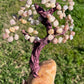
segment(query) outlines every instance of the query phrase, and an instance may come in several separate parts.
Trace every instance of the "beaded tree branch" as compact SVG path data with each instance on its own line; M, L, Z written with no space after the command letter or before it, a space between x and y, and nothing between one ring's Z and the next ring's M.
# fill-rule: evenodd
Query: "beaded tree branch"
M50 10L45 11L43 8L36 4L35 3L35 8L37 12L40 16L41 20L41 22L46 28L47 36L46 37L42 39L37 39L39 38L33 40L34 46L32 52L32 53L30 60L29 64L30 63L31 72L35 78L36 77L38 76L38 72L40 68L39 63L39 58L41 50L46 46L44 45L50 44L48 43L53 42L54 44L61 43L63 41L64 44L69 38L72 40L72 39L75 34L75 32L71 31L70 34L71 36L70 37L67 35L65 35L66 32L70 30L69 27L68 21L71 20L71 16L70 15L66 18L66 22L64 28L59 28L58 25L57 19L53 24L55 28L53 30L52 24L51 24L55 19L53 15L52 15L56 10L60 8L58 3L57 2L55 7L50 9ZM22 32L26 37L26 35L31 36L24 30L22 30ZM59 38L59 43L58 41L56 37L56 36L60 36L61 35L65 37L63 38ZM61 15L60 18L63 18ZM29 42L29 39L28 40Z

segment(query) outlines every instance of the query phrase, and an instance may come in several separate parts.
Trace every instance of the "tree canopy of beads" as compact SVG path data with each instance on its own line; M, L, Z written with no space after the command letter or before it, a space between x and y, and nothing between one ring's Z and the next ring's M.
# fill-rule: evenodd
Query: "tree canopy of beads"
M40 68L39 63L39 59L40 53L43 48L46 45L51 42L54 44L61 43L66 43L68 39L72 40L74 35L75 35L75 32L73 31L74 25L74 21L69 13L68 15L67 12L68 11L72 11L73 9L74 4L75 4L73 0L63 0L63 3L60 3L55 0L41 0L41 3L39 0L39 3L33 3L33 1L31 0L27 0L26 4L24 5L26 6L22 6L18 12L18 16L14 15L13 14L13 19L10 20L11 27L9 29L5 29L5 33L3 35L3 39L7 39L8 42L13 42L11 41L16 40L16 42L19 38L19 35L14 32L19 31L20 26L18 24L17 26L17 21L18 21L25 25L26 25L29 21L31 25L35 25L36 26L40 24L43 24L45 26L47 35L46 36L45 38L40 38L38 35L39 32L35 29L33 29L30 25L27 30L28 31L22 30L22 32L23 33L25 40L31 41L29 42L34 43L34 45L31 56L30 61L31 75L32 73L34 77L37 77L38 75L38 71ZM60 24L60 21L58 20L65 20L65 23L64 24ZM38 13L40 17L34 18L35 15L36 17ZM11 34L9 33L13 33L14 35L14 37L9 35ZM21 0L19 1L23 1L25 0Z

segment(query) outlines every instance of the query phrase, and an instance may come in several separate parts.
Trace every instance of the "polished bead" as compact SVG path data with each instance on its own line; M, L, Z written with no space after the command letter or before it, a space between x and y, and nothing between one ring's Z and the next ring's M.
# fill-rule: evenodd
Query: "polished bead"
M30 8L30 5L26 4L25 6L26 8Z
M64 38L63 43L66 43L67 40L65 39Z
M28 12L26 10L22 15L25 17L27 17L28 16Z
M58 20L56 20L53 22L53 26L56 27L59 25L59 24Z
M50 34L49 36L48 34L48 40L50 40L50 41L54 39L54 36Z
M62 28L58 28L56 32L60 34L64 31L63 30Z
M50 29L49 31L48 29L48 34L54 34L54 29Z
M14 19L11 19L10 22L11 25L15 25L16 23Z
M39 41L41 39L39 37L35 37L35 41Z
M73 6L69 6L69 9L70 11L73 10Z
M54 22L55 18L56 17L52 16L47 19L51 22Z
M28 22L24 19L20 19L20 21L23 23L21 24L26 24Z
M17 14L21 15L25 12L22 10L21 10L17 12L19 13Z
M71 1L69 3L70 6L74 6L75 4L75 2Z
M46 3L45 5L48 9L51 5L50 3Z
M38 32L39 31L34 30L33 33L34 34L36 34L37 36Z
M14 26L15 30L19 30L19 26Z
M65 4L63 7L64 10L67 10L68 8L67 4L66 6Z
M61 15L62 13L62 11L57 11L57 15Z
M27 4L30 5L32 4L32 0L27 0Z
M13 40L13 36L11 36L8 38L8 42L12 42Z
M30 36L29 35L25 35L25 39L28 40L30 39Z
M34 31L32 27L29 27L28 29L28 33L33 33L33 31Z
M64 13L60 14L59 18L62 19L63 19L64 15L62 14Z
M59 10L61 10L61 5L58 5L57 8Z
M71 20L72 18L70 14L67 16L68 20Z
M66 25L65 26L64 28L66 32L67 31L69 30L69 25L68 24Z
M33 36L31 37L30 38L30 42L33 43L35 39L35 37Z
M7 39L9 36L9 34L8 33L4 33L3 35L3 39Z
M73 31L71 31L71 35L74 36L75 34L75 32Z
M19 35L17 34L15 34L14 39L17 40L19 39Z
M11 32L15 32L15 28L14 27L10 27L9 31Z
M62 43L63 39L64 38L60 37L59 36L58 43Z
M52 8L54 8L56 6L55 3L51 3L50 6Z
M65 35L64 37L66 41L67 40L69 39L69 35Z
M32 10L28 10L28 15L32 15Z
M42 4L46 4L46 0L42 0L41 3Z
M39 20L35 20L35 24L38 25L40 24Z
M70 40L73 40L73 35L70 35Z
M10 33L9 29L5 29L5 33L9 34Z
M56 38L53 39L53 44L57 44L58 43L58 39Z
M35 9L33 12L33 15L37 15L37 11Z
M25 10L26 8L25 7L21 7L21 10Z

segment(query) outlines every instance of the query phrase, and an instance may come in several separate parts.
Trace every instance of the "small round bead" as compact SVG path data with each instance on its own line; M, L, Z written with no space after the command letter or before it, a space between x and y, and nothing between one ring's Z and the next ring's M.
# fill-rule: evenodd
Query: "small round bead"
M15 25L16 23L14 19L11 19L10 22L11 25Z
M25 35L25 39L28 40L30 39L30 36L29 35Z
M68 40L69 39L69 35L65 35L64 39L65 37L65 40Z
M10 27L9 31L11 32L15 32L15 28L14 27Z
M59 24L58 20L56 20L53 22L53 26L56 27L59 25Z
M35 39L36 38L32 36L31 38L30 36L30 42L33 43Z
M63 7L64 10L67 10L68 8L67 4L66 6L65 4Z
M28 15L32 15L32 10L28 10Z
M61 19L63 19L64 16L63 13L58 17Z
M39 41L41 39L39 37L35 37L35 41Z
M35 10L35 6L33 4L31 7L32 10Z
M27 17L28 16L28 12L26 10L22 15L25 17Z
M35 9L33 12L34 15L37 15L37 11Z
M72 6L76 5L75 4L75 2L71 1L68 3Z
M54 22L55 18L56 17L52 16L49 18L47 19L51 22Z
M28 20L29 21L33 20L33 18L31 17L29 17Z
M31 20L30 24L31 22L31 25L35 25L35 20Z
M30 5L26 4L25 6L26 8L30 8Z
M26 24L28 22L24 19L20 19L20 21L23 23L21 24Z
M71 35L74 36L75 34L75 32L73 31L71 31Z
M72 18L70 14L67 16L68 20L71 20Z
M9 34L10 33L9 29L5 29L5 33Z
M69 6L69 9L70 11L73 10L73 6Z
M45 5L48 9L51 5L50 3L46 3Z
M60 34L64 31L63 30L62 28L58 28L56 32L59 34Z
M17 12L19 13L17 14L21 15L25 12L22 10L21 10Z
M14 26L15 30L19 30L19 26Z
M33 33L33 31L34 31L32 27L29 27L28 29L28 33Z
M42 4L46 4L46 0L42 0L41 3Z
M34 30L33 33L34 34L36 34L37 36L38 32L39 31Z
M32 4L32 0L27 0L27 4L30 5Z
M19 39L19 35L15 34L14 39L17 40Z
M67 14L63 13L63 17L66 17L66 15Z
M21 11L22 9L24 12L25 8L26 7L21 7Z
M54 36L50 34L49 36L48 34L48 40L50 40L50 41L54 39Z
M69 25L65 25L64 29L66 30L64 31L68 31L69 29Z
M58 5L57 8L59 10L61 10L61 5Z
M52 15L51 14L47 14L47 18L50 18Z
M35 23L37 25L39 25L40 24L39 20L36 20Z
M52 8L54 8L56 6L55 3L51 3L50 6Z
M53 44L57 44L58 43L58 39L56 38L53 39Z
M57 15L61 15L62 13L62 11L57 11Z
M70 31L72 31L74 27L71 25L70 27Z
M56 0L47 0L51 2L49 3L56 3Z
M8 38L8 42L12 42L13 40L13 36L11 36Z
M73 35L70 35L70 40L73 40Z
M7 39L9 36L9 34L8 33L4 33L3 35L3 39Z
M66 43L67 40L65 39L64 38L63 43Z
M50 29L49 31L48 29L48 34L54 34L54 29Z
M58 43L62 43L63 39L64 38L60 37L59 36Z

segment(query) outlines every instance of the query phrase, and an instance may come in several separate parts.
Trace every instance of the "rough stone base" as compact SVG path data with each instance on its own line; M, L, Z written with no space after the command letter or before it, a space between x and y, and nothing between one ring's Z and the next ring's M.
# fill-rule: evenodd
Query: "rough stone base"
M35 78L34 79L32 75L31 74L26 83L22 83L25 84L54 84L54 81L56 73L56 67L57 69L55 61L51 59L50 60L44 61L40 64L40 69L38 73L39 77Z

